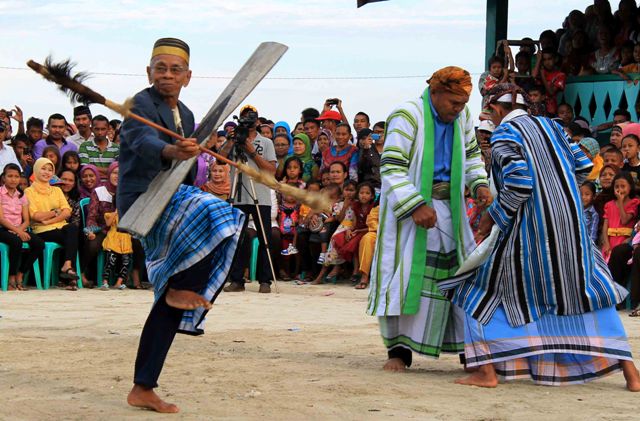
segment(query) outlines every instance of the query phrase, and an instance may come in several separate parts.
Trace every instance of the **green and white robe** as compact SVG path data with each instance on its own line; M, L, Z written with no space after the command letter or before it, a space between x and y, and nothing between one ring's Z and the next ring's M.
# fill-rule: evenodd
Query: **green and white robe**
M476 246L464 207L464 190L467 185L472 193L480 186L488 186L487 177L476 140L471 114L466 106L455 122L451 171L451 188L452 200L430 200L433 177L434 122L428 100L428 90L422 98L408 102L393 111L387 121L384 150L381 162L381 178L380 221L376 250L372 266L368 314L380 317L381 331L386 346L391 349L397 346L403 346L421 354L437 357L441 351L462 352L464 341L463 314L459 308L453 307L439 291L438 283L453 276L459 265ZM427 230L416 225L411 217L414 210L422 204L427 204L435 209L437 216L437 227ZM425 105L429 114L425 117ZM425 138L425 126L429 128Z

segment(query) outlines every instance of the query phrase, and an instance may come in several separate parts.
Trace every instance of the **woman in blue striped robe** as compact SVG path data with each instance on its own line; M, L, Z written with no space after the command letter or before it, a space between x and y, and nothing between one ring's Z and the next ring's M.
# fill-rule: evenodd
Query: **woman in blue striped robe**
M601 254L589 238L582 211L579 187L591 170L592 164L576 144L572 144L559 125L547 118L529 116L526 110L527 95L512 84L497 86L492 95L492 118L498 126L491 137L493 179L499 193L479 228L486 234L494 222L500 228L500 237L488 260L470 275L450 282L445 288L454 287L451 300L465 311L465 357L467 366L480 369L458 383L495 387L499 376L509 379L529 377L536 383L554 385L585 382L623 369L629 390L640 391L640 378L632 360L630 347L615 307L627 293L613 281Z

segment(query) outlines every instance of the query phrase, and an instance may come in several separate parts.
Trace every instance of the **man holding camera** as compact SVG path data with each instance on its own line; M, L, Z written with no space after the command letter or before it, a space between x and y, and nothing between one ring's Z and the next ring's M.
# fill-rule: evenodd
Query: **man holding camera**
M267 242L270 242L270 227L272 202L270 189L266 186L254 182L246 176L239 175L236 190L230 193L236 208L247 214L242 232L246 232L249 214L255 224L260 245L258 256L258 277L260 285L259 293L271 293L272 274L267 253L267 245L264 241L263 232L266 236ZM274 175L276 171L276 164L277 160L273 142L256 131L259 123L257 109L250 105L245 105L240 112L240 121L248 125L248 133L243 144L236 145L236 142L229 142L223 153L229 153L231 158L237 160L246 158L248 165L253 168ZM243 275L250 259L251 248L249 239L246 235L242 240L240 247L233 262L230 274L230 284L223 290L227 292L241 292L245 290ZM241 127L237 127L233 139L240 140L238 136ZM241 150L231 150L232 143ZM232 171L232 181L236 172Z
M384 147L384 132L385 122L377 122L373 131L367 128L364 128L357 132L359 146L361 147L358 168L359 180L362 182L370 182L379 194L381 186L380 173L380 163L382 154Z

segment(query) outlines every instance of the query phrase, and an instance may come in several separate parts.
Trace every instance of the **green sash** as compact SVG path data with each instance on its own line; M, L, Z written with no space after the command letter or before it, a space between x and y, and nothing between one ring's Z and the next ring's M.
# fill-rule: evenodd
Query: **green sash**
M458 264L461 264L463 257L463 236L461 227L462 195L461 191L463 171L462 164L463 144L462 144L458 119L453 122L454 129L450 180L451 188L450 201L453 229L453 236L456 241ZM402 314L416 314L419 309L421 293L422 293L426 262L427 229L417 225L416 234L406 299L403 305ZM420 192L428 206L432 206L432 192L434 172L434 160L435 138L434 122L429 101L429 87L423 92L424 124L424 146L422 159L421 184Z

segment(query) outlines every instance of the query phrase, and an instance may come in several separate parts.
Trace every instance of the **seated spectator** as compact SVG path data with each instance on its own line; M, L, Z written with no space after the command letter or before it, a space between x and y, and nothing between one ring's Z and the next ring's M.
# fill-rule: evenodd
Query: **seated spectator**
M333 162L342 162L348 169L348 176L355 181L357 181L357 167L359 159L358 149L354 145L348 144L351 137L351 129L349 125L344 123L341 123L336 127L335 136L336 145L328 148L322 155L322 167L330 167Z
M596 187L593 182L587 181L580 187L581 196L586 227L590 237L595 244L598 244L599 236L599 232L598 228L599 224L599 216L594 206L594 201L596 194Z
M610 27L603 26L598 29L598 49L591 54L590 64L594 71L599 74L610 74L619 67L620 61L620 53L618 48L613 43Z
M310 207L302 203L299 210L297 232L297 238L296 247L299 252L300 269L298 278L295 280L301 283L305 283L311 280L312 267L311 262L317 260L312 257L310 245L310 237L311 233L309 228L310 218L313 213ZM308 191L319 192L321 188L320 182L315 181L310 181L306 188Z
M60 169L61 171L68 170L73 171L77 178L80 168L80 160L78 152L74 151L66 151L62 157L61 162L62 160L62 165Z
M59 277L63 280L68 282L67 289L76 291L76 283L78 276L73 267L78 251L78 230L76 226L65 221L71 216L71 209L61 189L50 185L50 181L54 174L54 164L46 158L39 158L34 165L34 172L35 178L33 183L25 192L29 205L29 210L32 232L38 235L44 242L54 242L62 245L63 263Z
M295 136L293 140L293 155L301 161L302 165L302 171L301 180L306 183L312 180L316 180L318 177L319 168L312 156L310 140L306 134L301 133Z
M33 148L33 158L37 159L41 157L43 151L46 146L56 146L58 149L60 154L64 154L68 150L77 150L77 146L73 143L66 140L64 136L67 128L67 123L65 117L60 114L53 114L49 117L48 124L48 133L47 137L40 140L41 141L36 142Z
M63 169L60 174L60 184L59 186L63 192L66 200L71 208L71 216L68 220L69 223L77 226L80 231L81 227L81 211L79 201L80 199L78 190L76 173L74 171L67 169Z
M538 53L539 58L532 75L544 86L546 98L545 104L547 116L555 116L557 113L557 94L565 90L566 80L566 75L557 68L557 54L555 50L543 49Z
M107 169L112 162L117 161L119 154L119 145L113 143L108 139L107 134L110 126L107 118L102 115L97 115L91 121L94 137L82 143L79 148L78 152L81 164L86 165L90 164L95 166L99 173L101 182L105 182L107 178Z
M7 134L8 132L6 123L0 120L0 172L4 167L4 166L10 163L20 166L19 161L12 147L4 143L7 138Z
M118 161L111 163L107 171L108 177L106 184L95 187L90 194L89 208L87 214L86 223L83 231L86 237L84 244L84 249L82 263L82 269L83 283L92 284L88 275L89 266L96 262L97 255L102 249L102 245L108 231L109 227L105 219L105 214L115 212L115 205L114 201L117 185L113 183L112 173L118 174ZM84 167L81 173L83 178L86 172Z
M100 174L97 168L93 165L89 164L81 167L80 174L80 181L79 186L80 198L90 197L94 189L102 185L100 178Z
M221 162L215 161L210 164L209 179L207 183L203 184L200 188L204 191L212 194L222 200L228 200L230 196L231 185L230 174L230 166Z
M342 209L344 203L341 199L341 189L337 184L330 183L323 189L331 203L332 213L329 215L313 212L309 218L309 227L311 231L318 234L321 246L317 264L323 264L325 260L325 256L331 236L339 224L338 217ZM324 273L322 277L319 276L313 283L317 284L322 283Z
M2 178L3 184L0 188L0 241L9 247L9 263L8 274L9 290L24 290L23 281L24 274L32 268L34 262L41 254L44 248L44 243L36 234L27 232L30 223L29 214L29 205L27 199L18 188L20 181L20 169L16 164L10 163L3 168ZM23 257L23 242L28 243L29 248Z
M613 183L615 199L606 203L604 210L604 221L602 229L602 253L608 263L610 255L612 249L628 240L631 235L634 226L637 221L638 209L640 201L636 196L633 179L628 172L620 172L614 179Z

